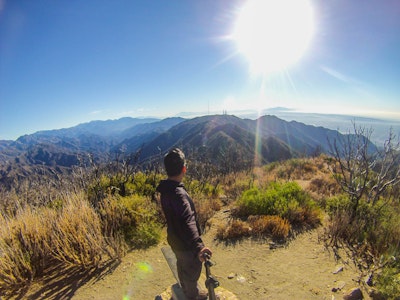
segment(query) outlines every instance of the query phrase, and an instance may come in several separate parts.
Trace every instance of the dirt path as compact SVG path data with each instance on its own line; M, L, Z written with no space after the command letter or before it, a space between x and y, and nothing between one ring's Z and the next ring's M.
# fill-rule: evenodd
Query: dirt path
M300 235L285 248L270 249L270 244L247 240L231 245L219 243L213 239L218 225L226 219L228 213L221 211L212 220L211 228L204 236L206 244L214 250L213 260L217 263L212 268L212 272L218 279L221 285L236 294L239 299L272 299L276 300L291 299L342 299L343 292L357 286L358 273L351 263L344 261L336 261L332 252L327 251L322 243L318 243L318 229ZM97 299L130 299L151 300L169 286L175 283L173 276L166 263L160 250L165 243L144 251L135 251L127 255L113 273L108 275L97 281L90 281L77 290L72 298L76 300ZM339 266L343 266L343 270L334 275ZM335 293L331 290L336 287L343 287Z

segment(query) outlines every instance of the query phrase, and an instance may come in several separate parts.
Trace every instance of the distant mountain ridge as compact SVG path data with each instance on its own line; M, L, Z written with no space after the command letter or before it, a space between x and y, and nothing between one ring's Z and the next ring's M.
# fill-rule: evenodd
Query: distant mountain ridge
M189 119L177 118L169 118L161 120L152 118L144 119L125 118L109 121L95 121L60 130L41 131L30 135L25 135L14 141L0 141L0 182L9 177L19 173L18 169L23 168L29 174L29 166L45 166L50 168L67 169L79 163L79 156L90 154L99 162L105 161L111 157L113 153L123 152L127 154L141 150L141 161L148 161L175 146L181 147L186 151L194 151L200 149L208 154L216 163L219 157L230 154L252 161L256 155L259 159L259 163L264 163L282 160L300 156L308 156L321 153L326 153L330 150L328 141L344 137L337 131L321 127L317 127L294 121L289 122L272 115L265 115L256 120L244 119L231 115L212 115Z

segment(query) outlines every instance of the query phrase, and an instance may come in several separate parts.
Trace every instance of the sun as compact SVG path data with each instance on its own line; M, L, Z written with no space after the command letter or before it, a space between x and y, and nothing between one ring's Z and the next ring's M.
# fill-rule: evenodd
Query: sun
M300 58L307 48L314 33L314 21L312 8L308 0L248 0L240 10L234 26L232 37L237 44L238 52L245 56L250 66L250 70L252 74L267 74L282 70L294 63Z

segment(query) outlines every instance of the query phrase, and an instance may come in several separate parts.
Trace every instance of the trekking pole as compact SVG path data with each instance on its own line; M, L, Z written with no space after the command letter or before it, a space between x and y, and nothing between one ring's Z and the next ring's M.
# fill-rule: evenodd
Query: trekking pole
M206 279L205 284L208 290L208 294L209 300L217 300L214 289L219 286L219 283L217 279L212 275L211 274L210 267L215 264L210 260L210 255L206 253L203 255L204 259L204 264L206 271Z

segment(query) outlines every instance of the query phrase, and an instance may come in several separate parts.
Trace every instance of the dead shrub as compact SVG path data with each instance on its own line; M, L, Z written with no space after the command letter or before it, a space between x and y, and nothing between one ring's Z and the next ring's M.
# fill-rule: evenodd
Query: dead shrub
M344 241L348 241L349 245L355 242L360 232L362 232L360 228L364 227L364 224L358 223L353 223L352 226L349 226L351 218L349 211L341 211L331 215L329 219L330 219L325 229L325 237L329 242L327 243L334 246L338 246L340 242Z
M238 174L236 174L236 176L232 174L225 178L224 187L224 192L228 199L235 200L240 197L240 196L243 192L251 187L253 183L248 177L248 175Z
M248 220L252 235L257 236L271 236L275 239L283 239L288 237L291 227L289 221L278 216L274 215L268 215L266 216L251 216Z
M237 239L245 237L250 236L250 232L251 230L249 225L245 222L238 219L234 219L226 226L220 226L217 231L217 238L222 240L231 239Z
M199 223L202 228L206 228L207 221L215 214L215 212L220 210L221 208L221 203L219 199L211 198L201 198L203 199L196 198L196 200L194 200L196 207L198 218Z
M330 176L325 176L321 177L322 176L311 179L308 189L308 190L319 195L321 195L324 197L329 197L336 194L340 193L341 189L336 180Z
M311 206L307 207L300 207L290 208L287 213L286 216L289 221L293 226L297 226L301 228L305 227L306 228L315 228L321 224L321 213L319 209L319 208Z

